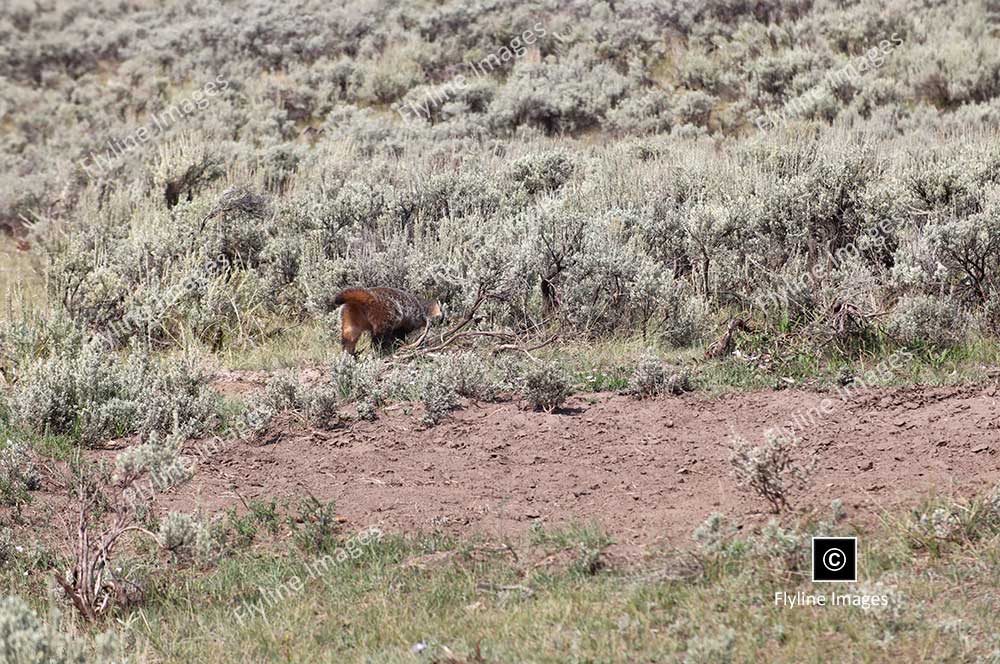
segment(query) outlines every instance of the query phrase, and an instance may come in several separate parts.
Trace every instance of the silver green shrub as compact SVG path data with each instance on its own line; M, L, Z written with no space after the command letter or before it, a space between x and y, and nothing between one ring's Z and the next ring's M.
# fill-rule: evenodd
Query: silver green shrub
M99 635L92 646L77 637L59 630L57 626L61 619L59 612L53 609L44 622L29 605L16 595L0 598L0 653L7 664L93 664L118 661L121 654L118 646L109 635Z
M741 438L736 438L731 447L730 460L737 486L741 489L752 491L769 502L776 513L787 507L790 491L804 483L810 469L794 458L793 453L795 449L794 443L786 437L767 432L763 444L755 446Z
M571 386L568 378L560 368L553 364L547 364L540 367L530 367L522 379L521 397L534 409L551 412L563 404L570 394Z
M218 552L219 544L216 539L209 524L204 523L201 519L189 514L171 512L161 521L157 535L158 542L163 549L177 555L185 556L203 562L211 561Z
M770 519L763 529L751 539L752 550L754 554L764 559L776 562L783 571L799 571L805 568L809 557L811 541L811 536L794 527L784 528L774 519Z
M692 537L701 552L708 555L719 555L727 552L733 539L738 531L721 513L713 513L693 531Z
M167 436L152 433L142 442L126 449L116 457L112 479L130 491L124 498L134 502L141 498L149 498L154 494L187 482L192 476L191 467L180 456L181 448L185 439L183 435L175 433ZM136 480L144 477L148 479L148 484L141 486L132 486Z
M906 345L926 345L934 347L948 347L960 343L964 338L969 325L968 316L957 302L951 298L926 295L905 296L896 304L889 322L889 331Z
M688 371L679 367L666 367L657 357L649 356L640 360L629 381L628 393L639 399L668 394L676 395L692 390L690 375Z
M458 395L452 382L437 375L433 372L428 372L422 381L420 389L421 393L421 400L424 407L423 422L428 425L433 425L438 423L447 416L449 412L458 406Z
M246 432L258 432L266 428L276 415L286 412L296 412L313 425L323 427L333 427L339 424L341 420L339 409L343 399L341 390L333 383L325 383L312 386L299 383L293 376L285 374L277 374L269 380L262 395L250 404L241 417L241 424Z
M35 432L77 435L86 443L94 443L103 439L127 435L169 431L179 427L191 434L197 434L212 426L215 419L215 398L207 386L207 379L191 362L184 360L155 361L143 351L137 350L124 359L108 351L103 344L93 341L77 348L66 350L27 366L20 377L11 399L12 416L20 426Z
M379 374L381 365L378 361L371 359L358 359L354 356L346 353L339 353L331 363L330 368L330 384L340 398L347 400L357 400L371 399L379 402Z
M962 525L961 521L957 514L947 507L942 506L921 514L917 526L928 536L940 540L950 540L955 538L961 533Z
M488 362L476 351L463 351L452 354L447 354L436 357L415 378L404 375L393 376L392 381L401 396L405 396L407 391L405 386L408 382L415 387L416 395L424 406L423 423L430 425L438 424L449 412L458 407L461 398L490 401L497 398L502 390L510 387Z
M481 353L473 351L465 351L446 355L436 361L438 375L441 382L449 385L458 396L469 399L489 401L496 400L502 392L513 390L513 385L497 372L496 363L486 360Z
M20 509L31 500L29 492L38 490L41 486L41 478L34 458L29 447L25 442L18 440L7 440L0 449L0 505L10 508L17 519L20 515Z
M533 155L527 155L512 162L509 168L509 175L512 180L520 184L529 194L536 194L542 192L551 192L559 189L569 180L574 171L574 164L569 155L563 152L552 152Z

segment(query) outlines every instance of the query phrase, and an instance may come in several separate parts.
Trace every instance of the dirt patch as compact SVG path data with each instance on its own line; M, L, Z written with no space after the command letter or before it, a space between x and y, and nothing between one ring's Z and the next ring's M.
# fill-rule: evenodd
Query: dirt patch
M994 387L870 390L840 402L833 394L793 391L734 394L711 400L697 395L641 401L604 393L573 398L565 413L546 414L522 411L515 403L469 405L435 428L423 428L416 415L401 407L373 422L358 422L334 432L293 427L274 432L263 447L230 440L201 464L194 482L164 501L170 509L218 510L237 503L240 498L297 498L310 493L321 499L336 499L339 512L353 523L406 532L439 529L497 537L518 534L536 523L600 522L621 543L685 545L693 528L715 510L755 523L767 518L765 503L736 491L732 485L727 446L734 431L753 441L762 439L764 430L813 412L830 396L833 403L814 422L798 431L803 451L817 456L811 491L797 494L795 504L820 507L840 497L855 521L871 521L883 512L928 494L970 493L1000 481L1000 395Z

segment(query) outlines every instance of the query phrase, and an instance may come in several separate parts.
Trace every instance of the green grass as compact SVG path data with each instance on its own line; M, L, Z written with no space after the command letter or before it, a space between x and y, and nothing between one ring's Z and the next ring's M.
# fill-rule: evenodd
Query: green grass
M297 325L289 325L284 332L258 344L247 347L226 347L213 357L224 367L235 370L264 370L268 371L312 365L324 362L333 354L340 351L339 341L333 341L337 337L328 330L321 321L311 321Z
M736 391L796 388L825 390L835 386L846 375L857 377L870 386L947 385L981 383L994 379L1000 369L1000 342L986 338L974 338L964 345L947 349L903 349L883 339L847 350L811 348L802 341L793 342L784 338L770 338L763 334L742 337L736 347L743 357L704 359L705 345L676 349L637 337L604 340L566 341L548 346L532 354L537 360L558 364L570 376L575 393L618 392L626 389L635 367L645 357L652 354L669 364L682 366L691 371L696 389L714 395ZM340 351L338 341L317 322L293 329L258 346L243 350L229 349L215 356L223 367L239 370L269 370L324 365ZM889 373L876 371L902 349L908 352ZM362 345L360 353L370 352Z
M766 552L775 540L743 533L719 553L659 551L641 561L621 564L599 554L610 540L594 528L579 527L555 531L537 530L510 543L429 535L405 538L392 535L355 549L358 556L320 567L316 557L284 549L244 550L208 570L189 568L166 573L141 607L119 613L111 627L126 626L139 662L443 662L828 661L833 654L841 661L973 661L995 655L1000 647L1000 616L995 612L996 588L1000 587L1000 528L983 526L931 551L912 536L912 519L887 519L877 531L860 533L860 587L810 583L807 562L793 567ZM774 592L885 594L899 611L867 611L854 607L791 607L775 605ZM410 652L419 643L427 647L418 657ZM259 611L233 610L254 602ZM15 592L24 589L24 580L14 580ZM804 529L796 535L805 543L810 532Z

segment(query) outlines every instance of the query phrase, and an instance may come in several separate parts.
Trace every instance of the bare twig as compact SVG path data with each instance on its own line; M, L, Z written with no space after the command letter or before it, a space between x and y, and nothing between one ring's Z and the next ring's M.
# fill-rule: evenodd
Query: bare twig
M472 306L460 322L450 330L443 334L439 343L428 348L421 349L419 348L427 334L429 327L429 322L419 339L412 344L403 347L404 352L398 359L411 359L419 355L424 355L442 350L458 339L462 330L474 321L475 315L489 295L481 290Z
M427 335L431 324L429 319L425 326L423 331L418 339L414 342L400 347L400 351L407 352L414 350L420 346Z

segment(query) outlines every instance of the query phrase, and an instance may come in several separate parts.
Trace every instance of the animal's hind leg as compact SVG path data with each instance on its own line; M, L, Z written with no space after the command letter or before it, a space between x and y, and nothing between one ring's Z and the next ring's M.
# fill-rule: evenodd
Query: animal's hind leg
M372 335L372 345L380 354L387 354L391 352L394 342L394 336L391 332L386 334L376 335Z
M356 314L350 307L346 307L342 312L342 318L341 322L342 330L342 334L341 338L343 351L353 356L356 356L356 344L364 329L358 323Z
M357 339L351 337L348 333L344 332L342 335L342 347L343 351L353 356L357 355L356 354L356 349Z
M378 335L373 335L372 341L374 346L383 354L391 353L395 347L405 340L407 334L406 330L395 330Z

